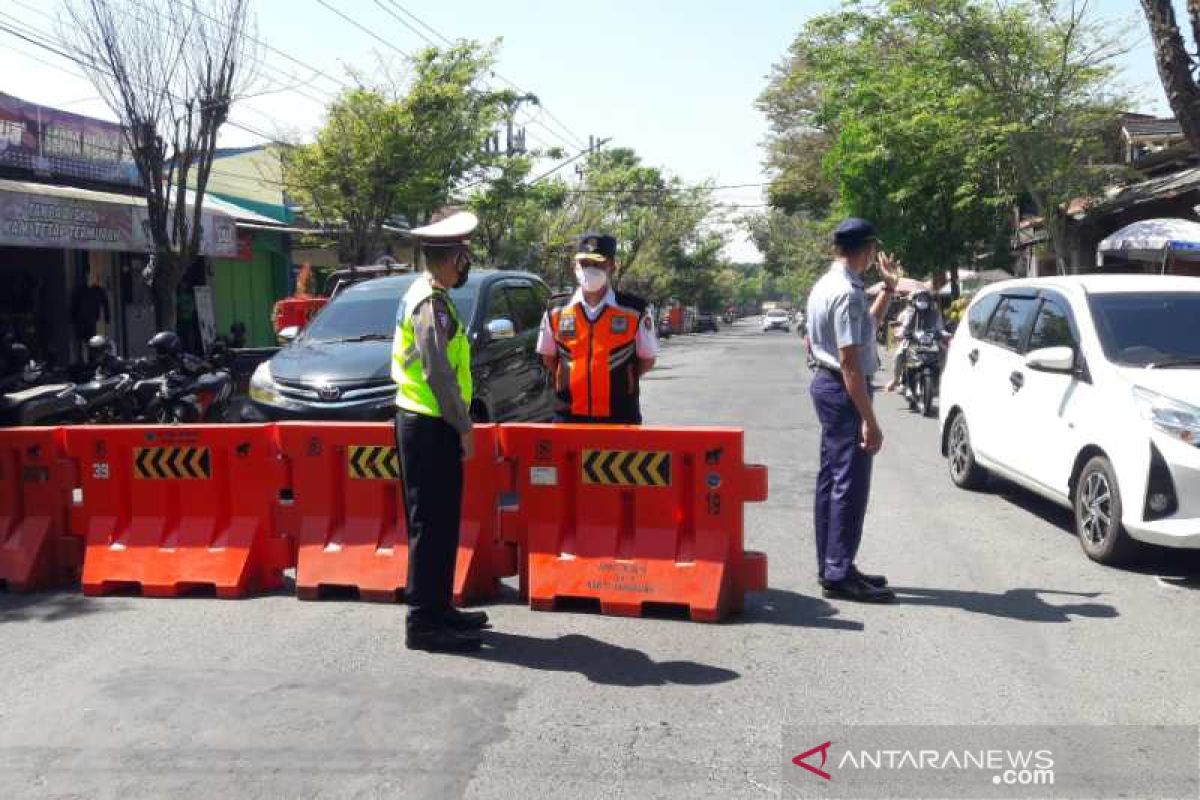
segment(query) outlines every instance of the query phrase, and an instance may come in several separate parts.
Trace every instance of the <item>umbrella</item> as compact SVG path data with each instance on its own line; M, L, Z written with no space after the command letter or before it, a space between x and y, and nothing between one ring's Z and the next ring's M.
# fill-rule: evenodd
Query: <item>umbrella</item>
M906 295L918 290L923 289L928 290L929 286L924 282L916 279L905 277L899 279L896 292L900 295ZM868 295L875 295L882 291L885 284L881 281L873 285L865 290Z
M1180 218L1158 218L1139 221L1126 226L1101 241L1098 247L1098 266L1103 266L1105 255L1115 255L1131 260L1161 262L1165 263L1168 254L1179 259L1200 260L1200 223Z

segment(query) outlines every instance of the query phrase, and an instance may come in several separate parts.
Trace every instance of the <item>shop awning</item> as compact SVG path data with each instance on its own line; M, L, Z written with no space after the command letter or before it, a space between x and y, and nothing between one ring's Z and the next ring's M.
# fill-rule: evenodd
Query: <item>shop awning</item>
M0 179L0 245L77 250L102 250L143 253L154 249L146 232L147 213L144 197L5 179ZM237 255L235 220L232 215L212 207L206 201L202 216L203 238L201 245L201 255L224 257Z

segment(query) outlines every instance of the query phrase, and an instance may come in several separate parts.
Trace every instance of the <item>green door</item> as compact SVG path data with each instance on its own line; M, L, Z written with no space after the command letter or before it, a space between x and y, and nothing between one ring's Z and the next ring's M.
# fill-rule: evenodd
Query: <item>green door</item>
M247 346L263 347L275 344L272 317L273 306L276 298L274 272L274 257L272 253L255 249L252 261L237 261L221 259L214 260L214 296L216 322L218 335L228 335L234 322L241 322L246 326Z

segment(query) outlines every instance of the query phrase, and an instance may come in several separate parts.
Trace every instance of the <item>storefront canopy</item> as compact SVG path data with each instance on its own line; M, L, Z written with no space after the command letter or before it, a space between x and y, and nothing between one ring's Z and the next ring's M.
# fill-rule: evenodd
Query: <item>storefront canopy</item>
M153 249L147 230L147 213L144 198L68 187L0 179L0 245L81 250L102 250L143 253ZM203 231L201 255L230 258L238 252L234 217L206 202L201 218Z
M1103 267L1106 256L1115 256L1136 261L1161 262L1170 256L1176 259L1195 261L1200 260L1200 223L1180 218L1160 218L1139 221L1122 228L1100 242L1098 249L1098 265Z

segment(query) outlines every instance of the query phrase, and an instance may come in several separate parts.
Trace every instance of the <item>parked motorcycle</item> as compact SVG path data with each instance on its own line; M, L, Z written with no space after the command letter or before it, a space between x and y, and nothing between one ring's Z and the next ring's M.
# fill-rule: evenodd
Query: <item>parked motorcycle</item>
M183 352L181 342L176 334L168 331L157 334L148 343L156 363L165 368L160 375L138 381L134 389L135 395L144 398L142 416L149 421L167 423L226 422L233 393L233 379L222 351L218 350L207 360ZM152 386L154 394L148 395Z
M911 410L915 410L927 418L934 414L934 401L937 395L943 358L943 345L937 334L932 332L922 332L910 337L906 350L903 374L903 392Z
M150 377L154 369L145 359L133 361L122 359L115 355L112 343L105 336L96 336L88 341L86 368L90 374L90 379L76 385L75 391L85 401L78 421L102 424L132 423L138 419L140 406L135 390L139 379Z
M79 414L84 402L74 390L74 384L59 380L59 376L48 373L44 365L31 360L28 348L19 342L8 341L3 344L4 373L0 375L0 426L52 425L71 420Z

